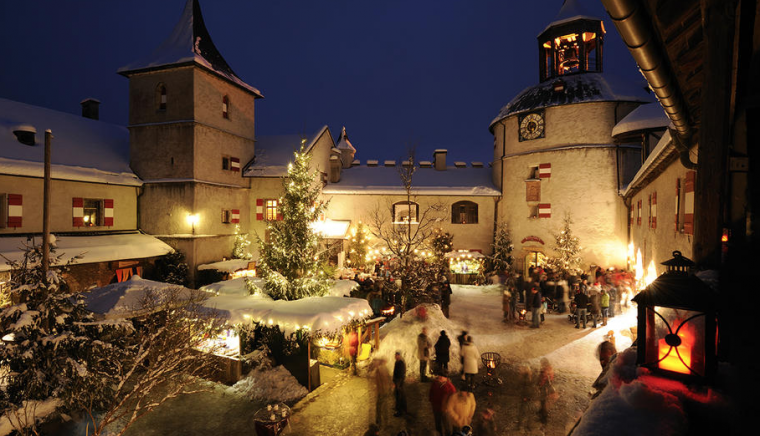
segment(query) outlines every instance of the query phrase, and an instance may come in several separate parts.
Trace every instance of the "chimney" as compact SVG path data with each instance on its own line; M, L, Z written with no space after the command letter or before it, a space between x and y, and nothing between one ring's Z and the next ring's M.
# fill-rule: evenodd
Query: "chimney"
M395 167L396 163L396 161L394 160L385 160L384 162L384 166L387 167Z
M331 155L329 161L329 183L339 183L341 176L342 164L340 158L336 155Z
M82 115L83 117L95 120L99 120L99 106L101 102L99 100L92 98L88 98L80 102L82 108Z
M436 170L441 171L446 170L446 161L447 149L436 149L434 152L434 166Z
M341 152L341 160L343 168L350 168L354 159L355 153L356 155L356 150L353 146L349 140L347 134L346 129L347 128L343 127L338 143L335 147Z

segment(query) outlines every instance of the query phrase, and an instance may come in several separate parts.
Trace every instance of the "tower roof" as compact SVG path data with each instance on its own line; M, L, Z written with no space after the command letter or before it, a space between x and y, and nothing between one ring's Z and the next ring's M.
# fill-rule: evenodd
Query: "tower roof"
M227 80L253 94L258 98L263 97L259 90L242 81L233 71L216 48L205 26L198 0L188 0L179 21L168 38L148 56L131 63L118 69L118 73L127 77L132 74L146 71L163 69L183 65L195 64Z
M583 19L597 21L602 21L602 19L587 12L585 8L580 4L580 0L565 0L557 16L547 26L541 33L542 34L550 28L576 20Z
M351 143L348 138L345 127L343 127L340 137L336 146L339 150L346 149L356 152L356 150Z

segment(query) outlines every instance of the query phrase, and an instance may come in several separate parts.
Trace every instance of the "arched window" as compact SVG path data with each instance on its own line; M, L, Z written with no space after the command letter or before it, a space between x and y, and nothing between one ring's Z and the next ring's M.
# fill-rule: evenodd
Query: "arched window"
M224 95L222 101L222 112L223 118L228 119L229 117L229 97L226 95Z
M417 203L411 202L401 201L403 202L398 202L393 205L393 222L396 223L418 223L419 217L419 209Z
M478 206L476 203L469 201L461 201L453 204L452 207L452 216L451 220L452 224L478 224Z
M165 111L167 106L167 92L166 87L163 83L159 83L156 89L156 97L157 107L159 111Z

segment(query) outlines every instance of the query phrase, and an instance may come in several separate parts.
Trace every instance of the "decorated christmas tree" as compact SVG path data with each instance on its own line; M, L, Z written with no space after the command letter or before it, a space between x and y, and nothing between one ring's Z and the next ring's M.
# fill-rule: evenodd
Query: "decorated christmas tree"
M448 261L445 256L445 255L453 250L453 234L446 232L439 228L437 228L434 232L431 244L434 257L433 261L436 273L436 280L441 280L448 270Z
M489 260L489 266L488 270L498 272L504 271L508 274L511 273L512 267L514 260L512 253L514 246L511 239L511 235L508 227L506 223L499 223L494 236L494 241L492 245L493 249L493 253Z
M288 175L283 180L284 193L279 203L283 220L269 221L267 227L269 234L268 242L259 239L260 249L260 272L265 281L265 292L275 299L294 300L311 296L321 296L327 292L328 286L326 277L319 273L320 269L318 252L319 238L312 225L325 210L326 204L319 201L320 191L317 174L309 169L310 156L304 150L304 140L300 150L294 153L295 160L288 165Z
M236 223L235 230L235 237L233 251L233 257L237 259L251 259L251 255L248 247L252 244L247 233L240 233L240 226Z
M351 232L351 236L349 239L349 245L348 249L349 257L349 266L356 268L367 265L372 262L372 258L368 258L370 250L369 245L370 237L371 235L369 229L360 221L357 225Z
M568 214L564 219L563 229L558 233L554 233L555 242L552 248L558 255L548 259L548 264L556 271L566 278L578 274L581 270L582 259L579 254L582 248L578 238L573 236L571 227L572 221Z

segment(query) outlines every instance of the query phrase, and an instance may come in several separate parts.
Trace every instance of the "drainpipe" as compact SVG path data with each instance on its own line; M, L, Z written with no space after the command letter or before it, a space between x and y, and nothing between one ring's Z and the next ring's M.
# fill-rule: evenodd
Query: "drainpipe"
M640 2L636 0L601 0L622 38L649 84L654 91L660 103L675 127L677 135L673 135L675 145L679 148L681 163L688 169L696 169L696 163L690 160L689 150L693 133L688 121L688 113L683 97L677 87L677 83L665 57L655 38L651 22L651 18Z

